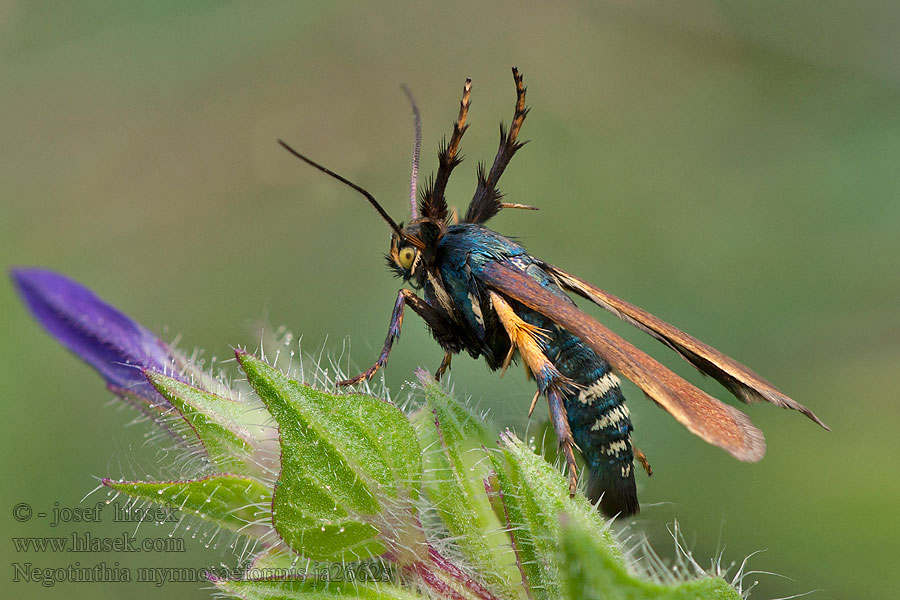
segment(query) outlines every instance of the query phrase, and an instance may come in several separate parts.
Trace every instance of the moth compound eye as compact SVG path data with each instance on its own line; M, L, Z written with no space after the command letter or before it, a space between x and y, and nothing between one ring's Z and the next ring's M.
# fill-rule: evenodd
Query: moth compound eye
M414 260L416 256L416 252L415 248L409 247L405 247L400 250L398 256L398 260L401 267L405 269L409 269L412 267Z

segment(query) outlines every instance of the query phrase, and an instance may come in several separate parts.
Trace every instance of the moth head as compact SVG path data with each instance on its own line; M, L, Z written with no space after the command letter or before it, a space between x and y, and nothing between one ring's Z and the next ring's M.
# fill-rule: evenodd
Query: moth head
M424 280L426 267L424 263L427 247L421 236L422 232L421 223L414 223L402 229L401 235L394 233L391 238L391 244L386 258L389 268L399 277L417 287L421 286Z

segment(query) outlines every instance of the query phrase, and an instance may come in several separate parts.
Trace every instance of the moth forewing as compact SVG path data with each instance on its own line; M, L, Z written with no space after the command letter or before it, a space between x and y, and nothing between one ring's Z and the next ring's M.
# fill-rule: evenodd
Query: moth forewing
M790 398L765 379L741 363L648 312L550 264L542 262L542 266L555 277L561 286L593 302L649 334L674 350L699 370L720 382L739 399L746 403L763 401L800 412L825 429L830 430L810 409Z
M739 460L753 462L760 460L765 454L765 443L763 433L753 425L748 417L736 409L719 401L675 374L657 361L620 337L572 304L565 302L530 277L509 264L494 262L486 266L482 272L482 280L491 287L549 318L581 339L693 433L708 442L726 450Z

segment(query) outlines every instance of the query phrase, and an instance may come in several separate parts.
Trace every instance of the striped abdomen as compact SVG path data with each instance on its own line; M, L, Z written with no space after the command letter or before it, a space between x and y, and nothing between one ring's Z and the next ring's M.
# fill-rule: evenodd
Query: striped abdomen
M607 362L571 333L552 325L546 328L550 330L552 338L547 345L546 354L561 373L580 386L568 393L565 402L569 424L575 441L587 464L589 473L587 494L594 503L599 499L602 511L607 515L632 515L639 511L634 475L633 461L634 457L631 439L632 425L618 379Z

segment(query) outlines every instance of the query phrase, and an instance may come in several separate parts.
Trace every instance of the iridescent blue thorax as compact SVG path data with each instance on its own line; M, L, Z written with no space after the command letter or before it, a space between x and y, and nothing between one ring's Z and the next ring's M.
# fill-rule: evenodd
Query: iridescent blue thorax
M491 369L498 369L510 347L508 336L492 310L488 291L483 285L479 276L485 265L494 262L506 262L531 277L566 302L572 302L553 279L523 247L509 238L478 224L449 225L434 250L434 263L426 266L422 285L427 303L441 310L457 327L458 332L467 343L462 347L475 357L485 356ZM551 349L558 345L560 350L572 344L573 336L542 315L517 304L516 311L527 321L551 332ZM576 344L584 353L594 355L590 348L582 344Z
M474 357L485 356L491 369L498 369L509 350L509 338L490 306L490 299L478 276L486 264L493 261L516 261L525 264L533 261L523 248L512 240L478 224L460 224L449 226L437 245L435 256L437 276L425 283L425 298L433 306L441 306L463 333L466 344L465 349Z

